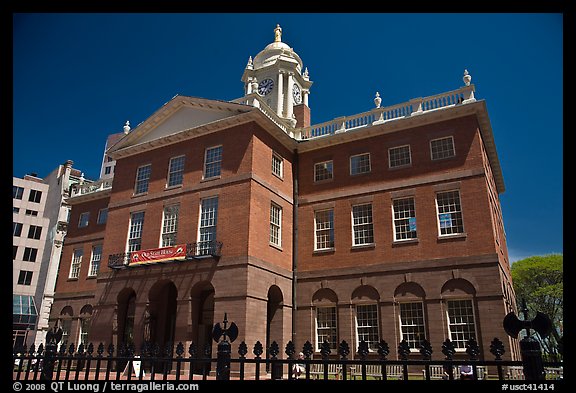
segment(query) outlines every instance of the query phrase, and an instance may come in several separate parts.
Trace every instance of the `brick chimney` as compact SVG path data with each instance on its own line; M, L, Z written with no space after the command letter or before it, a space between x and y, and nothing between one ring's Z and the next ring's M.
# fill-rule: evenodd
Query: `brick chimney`
M296 123L296 128L302 128L307 127L311 125L310 108L306 105L303 102L302 104L294 106L293 112L297 122Z

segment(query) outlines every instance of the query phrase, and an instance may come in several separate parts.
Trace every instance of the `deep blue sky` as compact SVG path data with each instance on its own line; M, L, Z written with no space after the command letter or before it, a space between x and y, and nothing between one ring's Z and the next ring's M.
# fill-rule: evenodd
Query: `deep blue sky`
M13 176L21 177L30 172L45 176L68 158L92 180L98 177L106 136L121 131L126 119L134 127L177 94L224 100L238 99L243 93L242 74L249 56L254 56L273 40L273 30L278 22L283 29L282 40L295 49L309 70L313 83L310 99L313 124L372 109L375 91L379 91L385 106L456 89L462 86L463 70L467 68L476 87L476 98L486 100L506 187L501 199L511 261L530 256L563 251L563 156L563 20L561 14L15 14L13 42L14 155Z

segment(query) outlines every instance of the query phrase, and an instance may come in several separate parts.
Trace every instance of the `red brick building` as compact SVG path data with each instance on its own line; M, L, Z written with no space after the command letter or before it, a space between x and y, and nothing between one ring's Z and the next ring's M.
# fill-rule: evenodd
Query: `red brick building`
M516 358L516 345L502 329L502 319L510 310L516 310L499 198L504 186L485 101L475 100L469 74L465 73L463 88L385 108L377 95L374 110L311 127L308 94L312 84L299 56L281 40L281 29L277 27L274 41L248 62L242 78L246 95L232 103L178 95L106 150L114 165L112 177L79 189L71 200L72 211L51 318L67 331L68 342L133 343L138 349L145 340L163 346L168 342L196 343L200 349L211 342L211 327L225 315L239 326L241 340L249 344L294 341L298 349L309 339L316 349L326 339L335 348L344 339L355 349L363 338L373 350L380 339L388 341L394 359L399 341L406 340L418 357L417 343L426 337L438 354L443 341L449 337L462 353L467 339L477 339L484 357L494 336L505 342L507 358Z

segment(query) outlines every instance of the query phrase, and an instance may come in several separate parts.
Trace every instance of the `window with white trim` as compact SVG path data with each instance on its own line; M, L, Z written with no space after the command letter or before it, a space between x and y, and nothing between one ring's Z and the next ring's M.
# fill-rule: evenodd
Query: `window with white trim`
M417 239L416 220L415 213L414 198L412 197L407 198L397 199L393 200L393 205L394 237L395 241L400 241L404 240Z
M371 168L370 153L366 153L362 154L356 155L350 157L350 175L356 175L371 172Z
M139 251L141 248L142 233L145 215L145 212L141 211L142 212L135 212L131 213L130 218L130 222L128 238L128 247L127 252Z
M90 212L84 212L80 214L79 220L78 227L81 228L88 226L89 222L90 214Z
M16 199L22 200L24 189L23 187L15 186L13 184L13 198Z
M139 167L137 170L134 193L135 195L142 194L148 192L149 186L149 182L151 174L151 164L150 164Z
M98 273L101 260L102 252L102 245L96 245L92 247L92 251L90 263L88 276L91 277L97 276Z
M18 285L24 285L28 286L31 285L32 278L33 276L33 272L31 271L20 270L19 275L18 281Z
M102 208L104 209L100 209L98 215L97 220L97 224L105 224L107 221L108 209L106 208Z
M359 205L352 206L353 246L365 245L369 245L374 243L374 241L372 211L372 204L365 204Z
M23 256L23 261L35 262L36 261L37 253L38 249L36 248L25 247L25 248Z
M213 242L216 241L216 232L218 205L218 197L213 197L209 198L201 199L201 206L198 243L197 251L199 255L209 255L213 246Z
M20 237L22 232L23 224L18 222L13 222L13 236Z
M411 302L409 303L400 303L400 326L401 340L406 340L410 348L415 351L419 349L422 341L425 337L425 328L424 321L423 302Z
M282 212L282 208L274 203L271 203L270 210L270 240L269 238L270 243L279 247L281 246L281 234Z
M78 278L79 276L80 269L83 255L83 250L81 249L75 249L73 252L71 267L69 275L69 278L74 279Z
M222 150L222 146L217 146L215 147L207 148L205 152L204 169L204 179L220 176L221 174Z
M334 248L334 209L315 211L315 250L326 250Z
M272 153L272 173L280 178L283 178L283 158L276 154L276 153Z
M441 138L430 141L431 157L432 160L436 160L453 157L455 154L454 141L452 136L448 136L450 137Z
M359 343L363 340L367 343L370 351L376 351L378 348L379 337L378 320L378 304L367 304L365 305L356 305L356 324L357 342Z
M470 299L465 299L463 300L447 300L448 327L450 340L454 343L455 348L465 350L468 340L472 339L476 340L475 321L472 300Z
M185 161L185 157L183 154L182 156L174 157L170 159L169 168L168 174L167 187L173 187L171 186L181 185L183 182L183 177Z
M389 163L389 168L401 167L402 166L407 166L411 164L411 154L410 145L405 145L403 146L394 147L388 149Z
M29 195L29 201L31 202L40 203L41 198L42 194L42 191L31 189Z
M333 161L329 160L331 161L326 161L314 164L314 181L316 182L333 179Z
M316 350L319 351L324 341L329 341L331 350L336 350L338 344L337 333L336 306L329 306L327 307L316 307Z
M176 243L177 231L178 227L179 205L173 205L164 207L163 214L162 234L161 243L161 247L165 247L174 246Z
M436 199L437 207L439 233L440 235L463 234L464 232L461 204L460 201L460 195L458 190L443 192L437 193Z
M39 240L41 236L42 231L42 227L40 226L30 225L29 227L28 238L31 239L35 239Z

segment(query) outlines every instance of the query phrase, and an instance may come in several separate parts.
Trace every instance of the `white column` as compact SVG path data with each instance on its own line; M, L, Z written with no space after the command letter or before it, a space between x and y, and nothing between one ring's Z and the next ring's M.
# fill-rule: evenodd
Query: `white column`
M303 97L303 101L304 105L309 106L309 90L304 90L302 91Z
M293 110L293 96L292 92L293 88L293 73L289 72L288 75L287 96L286 118L290 119L292 118Z
M281 117L282 117L283 107L283 72L279 70L278 76L277 97L277 115Z
M246 95L248 95L252 93L252 78L249 78L246 85Z

